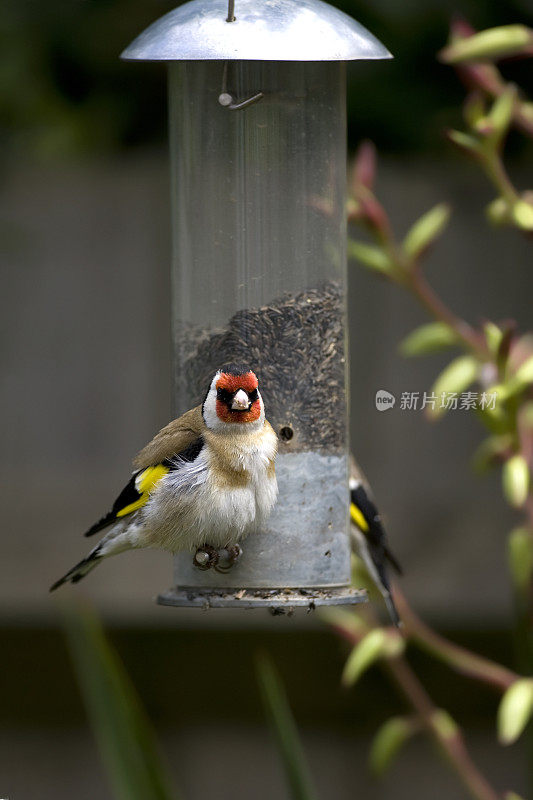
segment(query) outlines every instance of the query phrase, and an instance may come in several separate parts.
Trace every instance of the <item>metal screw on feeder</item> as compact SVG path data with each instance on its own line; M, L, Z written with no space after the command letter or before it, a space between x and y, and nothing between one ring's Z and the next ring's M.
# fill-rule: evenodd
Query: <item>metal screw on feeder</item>
M227 80L228 62L226 61L224 65L222 85L222 89L218 99L221 106L228 108L231 110L240 110L263 98L264 96L263 92L259 92L244 100L237 102L232 95L227 92Z
M142 33L121 55L124 60L168 61L173 243L172 283L175 368L175 411L179 414L199 402L212 374L226 362L244 362L257 371L269 421L278 433L279 449L276 465L280 494L268 523L245 540L240 560L224 574L195 568L190 553L175 556L174 588L159 597L159 603L183 606L266 606L274 609L361 602L365 593L350 586L348 479L346 308L346 171L345 60L390 58L387 49L356 21L321 0L236 0L193 0L166 14Z

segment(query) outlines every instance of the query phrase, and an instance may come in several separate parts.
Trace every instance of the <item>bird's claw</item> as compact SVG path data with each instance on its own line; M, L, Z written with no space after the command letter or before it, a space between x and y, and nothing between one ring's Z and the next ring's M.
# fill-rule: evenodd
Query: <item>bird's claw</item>
M219 561L215 566L215 570L220 573L225 573L229 571L241 557L242 553L242 548L237 544L230 547L225 548L219 551Z
M205 571L217 566L219 559L219 551L210 545L205 545L198 548L193 558L193 565L199 569Z

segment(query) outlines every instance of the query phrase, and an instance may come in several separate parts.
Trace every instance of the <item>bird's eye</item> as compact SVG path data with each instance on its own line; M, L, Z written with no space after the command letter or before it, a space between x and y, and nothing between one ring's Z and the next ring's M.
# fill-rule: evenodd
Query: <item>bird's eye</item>
M231 392L223 388L218 388L217 391L217 399L223 402L228 404L231 402L232 396Z
M259 390L255 389L249 393L249 399L251 403L255 402L258 398L258 391Z

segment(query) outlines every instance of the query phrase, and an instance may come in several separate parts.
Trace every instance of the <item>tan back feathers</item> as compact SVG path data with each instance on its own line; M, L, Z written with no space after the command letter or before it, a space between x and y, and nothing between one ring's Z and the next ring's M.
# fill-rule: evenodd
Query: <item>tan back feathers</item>
M133 464L136 469L141 469L155 465L182 452L200 436L206 429L202 414L202 407L198 406L171 422L162 429L140 452L135 458Z

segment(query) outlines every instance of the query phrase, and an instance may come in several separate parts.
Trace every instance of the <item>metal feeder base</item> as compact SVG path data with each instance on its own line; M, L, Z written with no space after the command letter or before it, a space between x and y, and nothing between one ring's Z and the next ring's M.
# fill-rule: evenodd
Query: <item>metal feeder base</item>
M365 590L350 587L332 588L284 589L243 589L234 591L222 589L198 589L198 587L183 587L172 589L156 598L159 605L183 607L197 607L206 610L210 608L230 607L247 609L254 608L268 608L275 614L291 613L295 607L306 608L310 611L319 606L343 605L363 603L367 601L367 594Z

